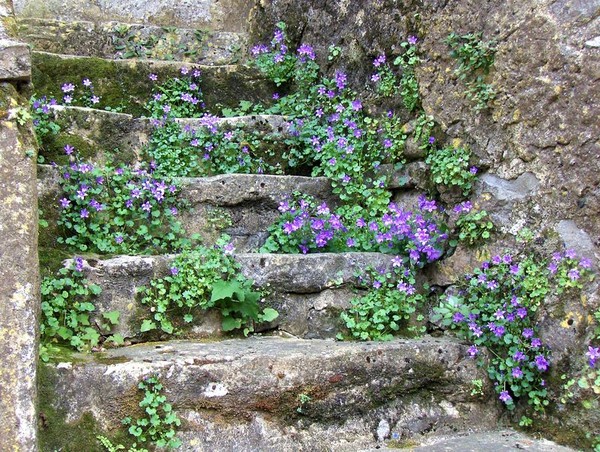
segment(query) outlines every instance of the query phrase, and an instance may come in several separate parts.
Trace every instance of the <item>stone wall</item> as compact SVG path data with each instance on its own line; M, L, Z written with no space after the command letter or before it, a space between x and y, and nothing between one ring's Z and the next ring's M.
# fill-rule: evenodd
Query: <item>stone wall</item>
M35 156L36 145L28 112L28 100L20 93L20 87L28 82L31 72L29 50L25 45L11 39L12 19L12 4L10 0L1 0L0 5L0 248L0 353L3 362L0 371L0 451L37 451L36 370L38 351L39 274L37 251L37 206Z
M417 69L422 106L439 126L438 141L445 145L458 139L475 153L482 173L472 200L476 206L489 211L500 232L500 239L474 254L461 250L432 269L432 281L441 286L448 286L486 255L514 245L515 232L526 226L537 234L533 247L545 253L570 247L590 259L597 270L600 262L600 16L600 3L595 0L496 1L492 0L367 0L363 1L337 0L260 0L251 14L250 33L254 42L267 42L277 21L285 21L293 43L305 42L314 46L322 65L332 74L337 69L344 69L356 89L368 98L371 92L365 88L373 71L372 60L381 53L386 53L389 61L403 50L398 45L410 35L417 36L421 62ZM553 347L553 389L562 387L561 373L572 374L585 366L585 352L595 330L589 314L600 309L600 292L597 281L579 297L567 296L550 298L540 314L543 338ZM456 65L444 40L452 31L460 35L481 32L484 40L494 39L498 42L494 65L487 79L498 93L488 110L477 113L465 95L465 83L454 74ZM574 403L564 404L557 400L546 424L537 426L561 440L576 442L600 422L598 415ZM342 48L342 56L332 64L327 59L327 48L332 44Z

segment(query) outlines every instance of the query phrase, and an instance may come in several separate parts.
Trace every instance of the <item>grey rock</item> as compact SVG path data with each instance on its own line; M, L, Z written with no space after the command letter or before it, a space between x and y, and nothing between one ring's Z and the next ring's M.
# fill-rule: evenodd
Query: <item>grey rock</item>
M134 44L139 46L135 58L184 61L189 63L223 65L237 63L245 52L246 34L220 31L202 31L190 28L162 27L149 25L112 22L90 22L86 21L66 22L52 19L30 18L20 18L18 22L19 35L22 40L32 45L35 50L55 53L106 58L125 58L123 51L134 51ZM117 45L127 45L126 50L118 49Z
M600 255L596 252L597 250L588 233L582 229L581 230L573 220L562 220L557 224L556 229L564 243L566 248L575 250L580 257L585 257L589 259L596 258L592 261L597 263L600 259Z
M596 48L600 47L600 36L597 36L585 42L585 46L592 48Z
M435 426L438 433L475 425L489 428L497 422L497 411L485 405L493 389L485 387L486 397L481 400L470 395L471 379L484 377L485 372L467 357L467 346L453 341L438 339L400 340L384 343L342 343L330 341L268 338L254 338L245 340L230 340L217 343L173 342L112 350L86 362L67 365L46 365L46 371L54 373L55 407L63 412L67 422L74 422L90 412L104 429L117 428L128 403L134 403L139 379L152 374L158 375L164 386L167 399L177 413L187 421L178 434L184 443L183 450L318 450L356 450L376 445L374 433L382 418L391 420L420 416L433 405L449 413ZM310 397L298 412L300 394Z
M501 201L514 201L523 199L529 197L535 196L539 187L539 182L535 175L531 173L524 173L514 180L506 180L495 175L487 173L480 177L480 185L477 190L481 192L489 192L497 199Z
M8 81L12 80L27 81L31 79L31 58L29 49L26 44L8 39L0 39L0 81Z
M245 29L247 16L253 4L242 0L190 0L174 3L169 0L142 1L136 0L102 0L92 3L82 0L15 0L14 4L17 17L25 17L59 19L66 21L91 21L95 22L112 21L151 24L162 26L180 26L216 30L239 32Z
M354 295L353 289L361 287L354 274L357 270L369 266L384 268L391 265L391 256L374 253L358 253L291 255L239 253L234 256L241 266L241 274L254 281L256 286L267 290L267 295L261 304L277 309L279 317L265 326L258 326L258 330L277 329L299 337L314 338L333 338L344 327L338 315L347 307ZM139 341L139 329L143 319L150 316L149 310L139 303L138 288L149 284L150 279L167 276L173 256L122 256L105 260L88 259L84 261L84 273L89 281L99 285L102 291L95 301L96 308L95 321L100 325L102 312L120 311L120 322L111 332L120 334L127 339ZM217 337L222 335L219 316L211 312L196 318L193 324L186 328L182 325L183 332L189 337Z
M38 233L35 155L28 156L27 151L36 149L30 121L21 126L13 118L15 109L28 109L21 94L11 83L2 83L0 93L0 170L0 286L0 353L3 363L0 369L0 450L37 450L37 392L36 373L39 339L39 266L37 254L37 237ZM13 60L0 62L0 66L4 64L14 64Z

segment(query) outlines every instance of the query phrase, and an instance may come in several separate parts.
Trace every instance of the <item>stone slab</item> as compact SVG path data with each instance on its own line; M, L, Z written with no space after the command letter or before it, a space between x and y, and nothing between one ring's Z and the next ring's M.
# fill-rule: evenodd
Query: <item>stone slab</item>
M0 39L0 82L5 81L27 81L31 79L31 63L30 50L26 44L8 39Z
M206 343L180 341L129 347L110 351L84 362L66 362L46 366L46 371L54 374L55 407L65 414L65 429L89 412L103 429L119 428L121 418L141 395L136 388L141 378L157 374L164 386L166 398L179 416L187 421L177 434L183 441L183 450L291 451L357 450L378 444L374 432L382 420L412 435L423 433L440 434L495 425L498 411L489 402L493 389L485 386L483 397L470 395L472 378L485 378L485 374L467 354L467 346L447 339L397 340L385 343L363 343L286 339L269 337ZM300 403L300 395L308 396L308 402Z
M26 108L26 101L20 97L13 85L6 83L0 83L0 109L5 115L0 121L0 238L0 328L0 355L2 359L0 370L0 450L7 451L20 450L37 451L36 370L38 351L39 293L39 270L37 252L37 208L35 154L35 142L30 126L19 127L16 120L7 119L16 115L17 108Z

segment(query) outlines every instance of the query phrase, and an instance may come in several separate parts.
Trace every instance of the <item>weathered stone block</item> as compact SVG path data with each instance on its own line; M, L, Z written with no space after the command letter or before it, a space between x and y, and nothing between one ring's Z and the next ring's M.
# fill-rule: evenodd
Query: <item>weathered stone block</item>
M29 80L31 77L31 60L30 51L27 45L23 43L14 41L7 39L0 39L0 81L21 80Z

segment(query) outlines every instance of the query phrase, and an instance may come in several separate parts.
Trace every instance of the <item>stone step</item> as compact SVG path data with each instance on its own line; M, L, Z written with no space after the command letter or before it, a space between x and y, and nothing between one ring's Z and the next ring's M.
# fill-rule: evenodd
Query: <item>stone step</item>
M206 65L216 65L235 64L245 55L247 36L242 33L215 31L206 31L188 28L164 27L140 24L130 24L118 22L91 22L87 21L67 22L51 19L23 18L18 20L18 34L22 40L32 45L34 50L54 53L115 59L127 59L131 58L142 59L173 60Z
M90 108L60 105L49 107L49 119L60 126L60 133L56 135L48 134L42 137L40 152L48 163L67 164L69 159L64 152L64 145L71 144L86 160L96 163L105 163L109 157L112 161L132 163L140 160L143 146L147 144L155 128L154 121L148 118L138 118L128 114ZM217 126L219 130L241 129L249 133L257 132L271 144L289 135L288 128L285 117L276 115L251 115L217 119ZM175 121L194 130L202 129L206 120L198 118L176 119ZM118 148L118 153L113 152Z
M180 212L180 219L189 235L199 233L204 243L213 244L222 233L230 235L236 250L241 252L255 250L263 244L267 237L268 228L281 215L277 208L285 196L297 191L313 196L320 202L326 202L331 206L336 206L336 199L332 193L329 180L323 177L283 176L252 174L228 174L202 178L191 178L181 179L180 197L189 202L189 209ZM56 233L55 223L59 213L59 199L63 197L59 182L61 175L60 169L47 165L38 165L38 194L45 218L50 222L50 227L42 230L41 242L47 246L56 246L52 235Z
M108 106L114 109L122 108L122 112L140 116L148 114L143 105L150 99L154 82L149 78L150 74L157 74L159 83L163 83L170 78L181 76L182 62L147 60L114 60L91 57L65 55L33 51L32 56L32 78L36 94L62 99L61 85L71 82L80 88L84 79L89 78L94 86L94 94L100 97L102 106ZM268 102L276 88L254 69L241 65L227 65L219 66L193 65L203 73L200 84L207 110L218 115L223 107L237 107L241 99L253 102Z
M257 326L259 331L273 330L303 338L333 338L344 328L340 317L341 311L348 307L357 290L363 287L356 276L356 272L369 266L380 268L390 268L392 256L378 253L327 253L303 255L236 253L233 258L241 265L241 273L267 292L261 306L275 308L279 313L279 317L269 324ZM103 292L95 299L96 315L100 320L102 312L120 311L120 324L113 330L128 340L136 342L157 338L139 333L143 319L153 318L149 308L141 304L137 289L148 284L151 279L167 276L174 256L121 256L111 259L88 259L84 261L84 273L87 279L101 287ZM217 312L196 315L194 323L187 325L179 321L184 337L218 337L222 335L220 318Z
M161 26L170 26L196 28L207 30L235 32L244 32L247 26L248 16L255 3L244 0L192 0L177 2L166 0L141 1L137 0L106 0L91 2L83 2L79 0L13 0L14 7L17 18L34 18L57 19L64 21L87 21L98 22L115 21L129 23L140 23Z
M111 350L106 353L75 357L74 361L43 365L41 373L42 401L39 414L47 423L41 434L42 450L72 450L66 442L75 428L93 430L86 445L80 437L75 440L80 450L100 451L94 436L101 431L114 435L125 416L137 417L140 411L137 405L144 395L136 386L145 377L156 375L164 386L164 394L183 424L176 435L184 442L181 450L198 451L353 451L376 447L396 433L406 440L422 435L438 435L496 427L498 420L498 406L490 384L483 388L483 395L472 395L472 379L486 380L485 370L477 368L476 362L468 357L467 346L448 339L397 340L381 343L360 343L256 337L247 339L207 343L179 341L134 346ZM62 432L52 445L47 443L43 433L53 429Z

